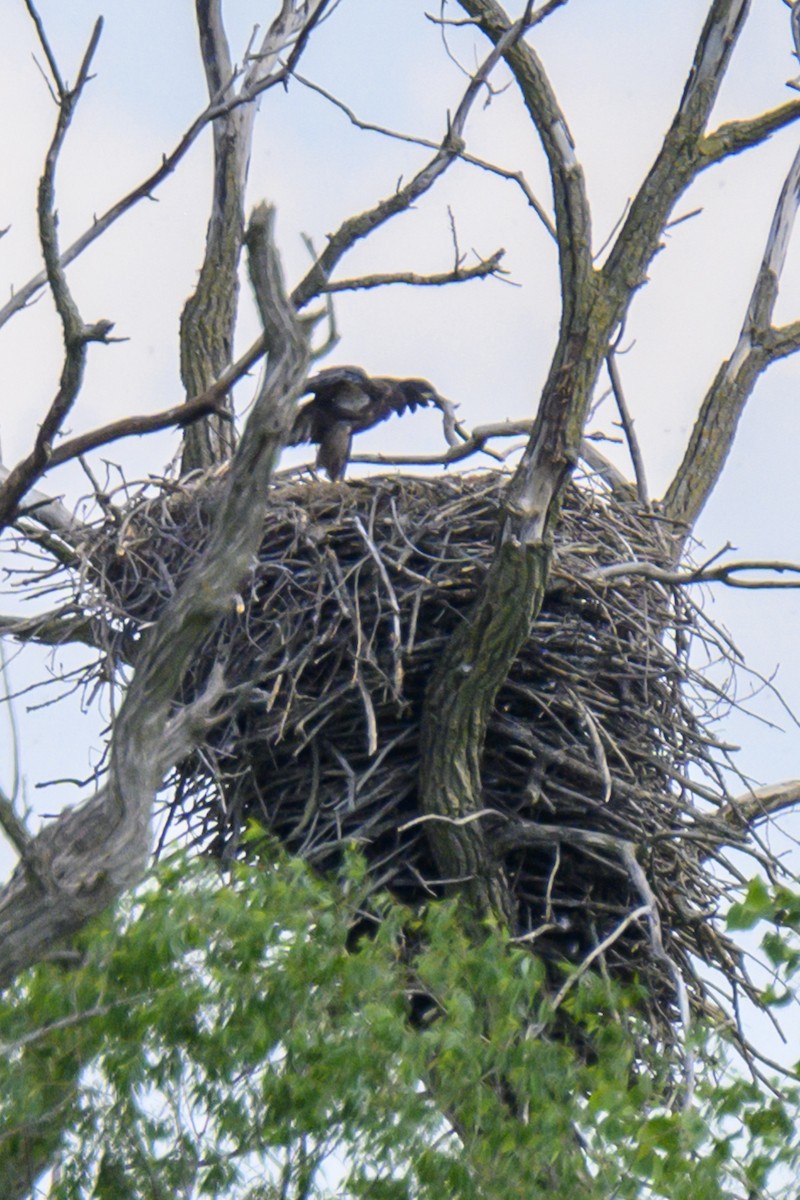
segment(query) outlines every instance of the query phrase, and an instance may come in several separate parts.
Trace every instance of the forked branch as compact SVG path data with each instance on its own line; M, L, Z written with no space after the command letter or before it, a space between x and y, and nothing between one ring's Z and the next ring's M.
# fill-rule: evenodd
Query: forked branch
M52 453L53 443L76 400L83 380L88 345L92 342L107 342L113 325L104 319L88 326L83 320L69 288L59 251L55 197L55 177L59 156L76 108L89 77L89 72L102 30L102 19L97 20L79 69L75 87L67 88L63 81L37 12L30 0L26 2L34 20L53 78L54 94L58 108L56 127L47 153L38 191L37 209L39 238L45 265L46 278L62 325L64 349L64 360L58 389L40 426L32 450L8 475L0 488L0 530L16 518L20 500L46 469Z
M800 199L800 154L798 150L781 190L756 280L737 342L730 356L721 366L704 399L682 461L664 497L663 510L668 519L674 523L677 555L718 481L734 441L739 421L759 376L771 363L800 349L800 322L777 328L772 323L782 273Z
M218 95L237 102L214 120L214 184L204 257L196 289L184 307L180 325L181 375L188 400L208 390L231 366L238 299L238 272L244 224L244 198L248 175L253 131L260 97L267 88L294 68L312 30L330 0L286 0L255 51L250 55L239 89L223 24L221 0L195 0L201 51L211 103ZM231 398L219 398L223 412L186 425L184 437L183 472L204 468L228 458L234 446ZM280 60L288 52L289 66Z
M506 29L491 52L471 78L457 109L434 156L411 180L372 208L356 216L347 218L329 238L328 244L304 278L294 290L293 298L298 308L302 308L326 290L331 274L342 258L354 245L394 216L409 209L413 203L425 194L462 153L464 148L463 135L468 115L483 86L508 48L514 45L524 33L528 12Z
M37 870L22 862L0 894L0 985L9 982L21 969L39 960L56 942L72 934L140 878L149 857L151 811L165 771L186 752L188 742L205 731L223 681L218 676L187 710L174 710L174 697L203 640L233 604L237 587L246 576L262 536L264 503L274 464L308 366L307 338L286 296L271 229L272 213L263 206L254 213L248 238L256 291L270 352L269 365L229 473L208 544L185 581L146 635L138 653L136 670L114 727L109 772L104 784L88 802L63 814L33 840L26 854Z

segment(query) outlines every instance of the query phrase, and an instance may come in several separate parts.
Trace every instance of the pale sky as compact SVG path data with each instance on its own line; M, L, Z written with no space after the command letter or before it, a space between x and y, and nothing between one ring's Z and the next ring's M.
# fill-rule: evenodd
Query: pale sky
M554 245L513 184L459 164L412 213L399 217L344 261L339 276L384 270L443 271L452 264L449 205L462 249L487 255L503 245L514 285L485 281L444 289L399 288L340 297L336 306L341 342L325 364L358 363L374 373L423 376L455 402L466 424L532 415L553 347L559 310ZM768 144L708 173L680 203L676 216L702 206L702 215L675 228L634 305L620 366L644 451L652 492L659 496L677 465L704 389L735 343L780 187L800 137L800 122ZM72 80L98 11L106 21L93 73L67 141L57 180L63 246L155 166L206 102L191 3L159 0L41 0L40 11L65 76ZM535 33L535 43L556 86L587 175L597 250L605 242L656 151L683 86L708 0L571 0ZM208 131L165 186L127 215L68 270L84 320L112 319L125 344L91 348L86 384L69 426L73 433L130 413L162 409L182 399L177 371L177 319L201 261L210 181ZM302 233L319 245L345 216L367 208L425 161L427 152L352 129L343 114L295 82L263 99L252 161L249 199L275 201L287 277L294 282L309 264ZM465 86L465 76L443 51L440 30L423 15L439 8L436 0L344 0L313 38L299 71L335 94L362 118L425 137L440 138ZM710 553L730 540L743 556L800 561L797 483L800 357L774 366L757 387L721 484L697 529ZM0 247L6 294L40 269L34 221L35 186L56 113L31 53L42 59L22 0L3 0L0 51L0 162L0 227L11 226ZM0 330L4 398L0 410L1 458L10 466L27 450L56 385L61 335L48 296ZM756 670L775 679L788 702L800 713L800 596L795 592L732 592L717 588L709 597L713 618L725 624ZM712 123L755 114L797 95L785 86L800 70L792 54L788 8L779 0L756 0ZM543 159L513 85L473 111L467 129L468 150L524 174L546 207L550 195ZM23 768L29 781L87 774L87 753L101 744L92 718L48 710L22 719ZM744 745L741 768L763 784L800 775L798 729L767 696L755 705L779 730L733 717L725 733ZM433 449L441 444L440 427L425 414L367 434L356 449ZM121 462L129 479L161 468L178 447L177 434L121 443L94 458ZM239 0L226 6L233 58L240 58L254 24L267 25L277 3ZM777 319L800 318L800 244L795 243L787 262ZM86 491L86 478L72 465L47 477L40 486L73 502ZM449 35L450 51L469 69L488 49L470 28ZM35 803L50 813L76 795L70 788L49 790ZM247 297L238 335L242 349L258 331ZM11 670L18 687L34 668L18 661Z

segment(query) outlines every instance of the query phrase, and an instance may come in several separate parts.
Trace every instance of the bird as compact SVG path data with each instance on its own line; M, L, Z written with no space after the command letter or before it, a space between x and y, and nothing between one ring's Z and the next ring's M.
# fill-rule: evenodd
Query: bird
M333 482L343 479L350 456L353 434L369 429L391 416L439 402L440 398L430 383L421 379L399 379L388 377L370 377L361 367L343 366L323 370L306 381L303 394L314 397L298 409L288 437L288 445L297 445L308 442L318 444L317 467L323 469Z

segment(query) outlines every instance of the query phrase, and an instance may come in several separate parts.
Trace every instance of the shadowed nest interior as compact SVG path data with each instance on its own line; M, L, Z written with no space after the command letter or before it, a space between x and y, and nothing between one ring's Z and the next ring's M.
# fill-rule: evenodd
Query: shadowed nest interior
M688 981L695 1007L709 1009L706 964L747 989L739 958L715 922L728 873L724 848L737 840L728 821L727 748L714 734L715 722L728 705L718 668L736 657L726 638L705 619L685 590L638 576L603 581L604 566L664 559L658 521L584 476L568 489L546 601L496 703L483 758L484 808L488 840L495 831L518 907L516 934L549 958L578 961L605 942L601 961L612 976L652 983L653 1014L674 1022L674 992L643 911L643 897L614 847L631 842L658 906L666 952ZM187 687L194 694L216 661L224 666L227 690L223 711L202 749L173 776L167 824L222 857L237 854L247 822L254 821L323 873L338 867L345 844L359 844L376 884L411 904L443 893L418 806L418 730L424 691L450 633L466 617L496 540L504 472L424 478L393 476L335 485L292 476L273 487L261 550L237 608L205 646ZM98 607L115 661L134 658L138 627L153 620L202 548L222 480L165 486L102 525L85 549L87 599ZM514 821L606 834L607 841L578 845L555 833L539 842L514 838ZM716 663L714 684L702 678L699 662Z

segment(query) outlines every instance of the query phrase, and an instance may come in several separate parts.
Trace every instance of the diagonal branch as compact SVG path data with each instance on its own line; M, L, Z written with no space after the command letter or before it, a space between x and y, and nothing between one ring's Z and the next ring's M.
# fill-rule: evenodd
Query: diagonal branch
M438 144L429 139L402 133L359 118L353 110L336 96L318 84L296 73L293 78L303 86L323 98L343 113L356 128L368 132L373 132L394 140L435 150ZM552 238L556 237L555 228L549 216L527 182L521 171L511 171L485 159L476 156L464 150L460 155L461 161L516 183L525 197L530 207L534 210ZM559 6L567 0L558 0Z
M423 275L411 272L399 272L379 274L329 282L320 290L327 294L338 292L357 290L368 290L389 285L398 284L421 287L435 287L477 279L506 274L499 265L506 251L500 249L488 259L483 259L471 267L458 266L448 271L435 274Z
M692 528L720 477L735 437L739 421L759 375L773 362L800 349L800 322L777 329L771 324L778 295L781 277L800 199L800 154L798 150L783 185L773 218L759 270L736 345L731 355L721 366L704 399L682 461L664 497L663 508L665 516L675 524L675 552L679 553L687 534Z
M171 152L162 155L158 166L140 183L103 213L61 254L61 265L66 267L76 259L126 213L143 199L151 199L153 193L175 170L208 125L244 105L248 105L267 90L286 81L290 72L288 63L274 67L269 76L251 84L235 95L226 95L231 80L226 82L223 92L212 97L211 102L192 122ZM43 270L15 290L8 302L0 308L0 328L18 312L27 307L47 282L47 274Z
M107 320L88 325L84 323L69 288L59 251L55 202L55 176L59 156L76 108L89 77L90 66L102 32L102 19L97 20L80 67L75 87L67 90L56 67L54 75L58 108L56 127L47 153L38 191L37 209L39 237L45 264L45 273L63 329L64 359L58 390L40 426L32 451L9 474L0 488L0 530L16 518L20 501L28 489L43 473L52 453L53 442L75 402L83 380L88 345L92 342L107 342L113 326ZM29 10L34 15L49 62L53 57L33 5L27 0Z
M273 237L271 211L262 206L252 216L248 240L254 285L269 347L269 364L231 467L207 547L154 626L147 631L137 657L137 668L114 727L108 775L104 785L84 804L65 812L32 840L27 858L36 864L36 873L22 863L0 893L0 985L8 983L20 970L40 960L56 942L70 936L140 878L149 857L151 812L163 775L185 750L194 725L206 721L214 692L199 698L186 717L174 711L174 698L200 644L230 608L260 542L268 485L309 364L307 337L285 293Z
M464 152L463 134L468 115L483 86L507 50L520 39L526 27L526 13L522 18L506 29L491 52L472 77L435 155L411 180L372 208L356 216L347 218L329 239L328 244L309 271L293 292L293 299L298 308L302 308L326 289L331 273L344 255L358 242L394 216L409 209Z
M255 53L251 54L239 91L241 102L213 121L214 161L213 192L204 256L197 285L183 309L180 324L181 376L188 399L206 391L231 365L238 298L238 272L244 225L244 198L247 183L254 125L261 95L277 75L284 76L292 70L329 0L287 0L268 28ZM221 0L195 0L196 16L209 96L236 96L236 80L222 18ZM226 395L220 402L224 411L186 426L182 464L184 472L210 466L229 457L234 445L233 431L231 397ZM290 64L285 67L279 58L291 45Z
M754 118L725 123L715 131L706 135L701 141L700 148L705 160L704 166L712 165L764 142L774 133L787 126L800 118L800 100L793 100Z
M676 202L699 172L714 159L706 156L703 134L750 6L750 0L714 0L697 44L693 64L674 118L652 167L634 199L602 271L603 278L611 293L621 298L622 308L618 316L621 321L635 291L645 282L648 267L659 247L663 231Z
M585 293L586 283L592 277L590 212L583 173L575 154L574 143L564 114L551 83L536 52L526 41L516 38L504 48L504 57L517 83L546 155L553 190L564 318L566 325L573 321L572 307L575 297ZM461 6L478 24L487 37L499 47L512 27L507 15L497 0L459 0Z

